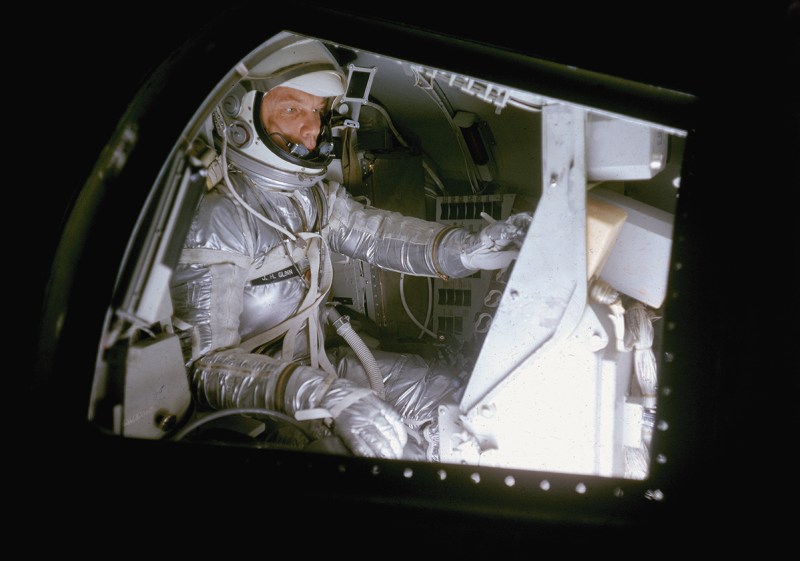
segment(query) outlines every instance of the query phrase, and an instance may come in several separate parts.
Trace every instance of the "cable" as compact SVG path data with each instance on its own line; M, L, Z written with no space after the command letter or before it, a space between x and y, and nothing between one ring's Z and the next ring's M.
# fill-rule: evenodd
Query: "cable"
M448 193L443 183L436 173L433 170L425 157L424 156L422 164L424 169L439 188L441 194L446 195Z
M610 318L614 326L616 347L619 352L633 352L634 371L641 391L644 414L654 410L656 406L657 376L657 366L652 347L654 337L652 324L653 314L642 302L635 301L626 308L622 305L622 300L618 292L606 282L598 278L593 281L589 293L592 299L599 303L608 305L611 312ZM649 447L651 436L651 430L643 419L640 440L638 446L624 446L625 478L642 480L647 476L649 465Z
M235 408L215 411L189 424L176 433L172 438L173 441L178 441L182 439L187 435L203 425L207 423L227 416L243 414L244 415L262 415L274 418L285 422L291 425L299 431L310 441L316 440L311 433L297 421L291 417L273 410L262 408Z
M635 371L644 402L645 408L654 408L657 389L657 363L652 348L654 333L652 324L653 314L643 303L637 301L628 307L625 313L626 336L634 350L634 359Z
M428 303L426 312L426 316L424 324L426 327L430 321L432 316L433 300L433 279L427 276L426 280L428 292ZM424 334L426 334L422 330L417 338L421 339Z
M415 325L421 329L422 333L427 334L434 338L438 340L438 336L433 332L419 322L413 314L407 304L404 292L404 284L405 274L401 274L400 279L400 291L401 301L405 311L407 315Z
M634 301L625 311L625 339L626 347L633 349L634 370L641 391L643 411L641 441L638 447L625 447L625 457L626 477L638 479L645 479L649 468L650 456L649 446L652 436L651 424L645 420L655 411L656 405L657 377L657 366L655 356L652 350L654 336L652 322L654 316L651 310L639 301Z

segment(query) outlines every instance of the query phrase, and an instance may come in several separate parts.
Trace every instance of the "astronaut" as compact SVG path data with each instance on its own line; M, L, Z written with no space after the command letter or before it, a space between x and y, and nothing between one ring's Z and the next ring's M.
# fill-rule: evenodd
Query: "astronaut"
M333 154L331 119L336 100L345 93L345 75L331 52L320 41L283 33L272 40L273 50L238 82L208 120L209 147L215 157L208 166L208 190L198 205L171 283L175 325L182 342L194 398L199 407L214 409L262 408L305 422L314 438L337 438L355 455L386 458L422 458L431 447L411 436L434 424L438 403L458 398L463 387L454 373L431 367L420 356L326 347L326 322L342 325L342 317L329 304L332 276L331 251L386 269L418 276L461 278L483 269L505 269L515 258L531 218L524 213L503 221L487 225L479 234L366 206L352 198L341 184L327 177Z

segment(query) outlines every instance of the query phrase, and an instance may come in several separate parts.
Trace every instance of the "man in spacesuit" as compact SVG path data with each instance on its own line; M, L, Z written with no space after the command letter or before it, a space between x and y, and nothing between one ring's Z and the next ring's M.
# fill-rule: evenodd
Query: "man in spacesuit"
M251 68L213 113L208 132L217 156L208 168L208 190L197 209L172 281L175 322L184 346L192 389L199 406L215 409L259 408L294 417L308 424L316 437L336 436L356 455L389 458L419 458L419 441L408 437L434 422L438 403L458 397L460 382L446 371L431 371L419 356L366 351L376 362L363 360L364 352L348 353L325 348L325 322L340 326L343 318L329 305L332 270L330 252L337 252L382 268L413 275L460 278L482 269L503 269L514 259L531 217L519 214L476 233L365 206L352 198L341 184L326 178L332 150L330 123L333 102L346 91L344 74L329 50L320 41L284 34L275 37L273 53Z

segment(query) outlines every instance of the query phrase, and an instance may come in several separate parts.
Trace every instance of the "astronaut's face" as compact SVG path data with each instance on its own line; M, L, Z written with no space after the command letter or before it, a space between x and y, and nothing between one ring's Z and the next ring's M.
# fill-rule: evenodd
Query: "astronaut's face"
M321 128L321 117L326 107L326 98L317 96L292 88L280 86L268 92L264 97L261 105L260 118L265 129L279 145L283 145L287 142L304 145L309 151L316 147Z

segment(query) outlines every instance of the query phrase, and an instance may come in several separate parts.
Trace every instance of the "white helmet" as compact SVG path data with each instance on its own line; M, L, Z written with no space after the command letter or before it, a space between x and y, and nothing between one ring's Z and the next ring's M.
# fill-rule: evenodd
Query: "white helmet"
M342 96L345 91L346 78L332 53L318 40L281 32L261 48L267 55L248 69L240 65L238 69L244 76L223 100L214 116L214 126L218 141L227 130L227 158L235 165L248 172L288 187L312 183L325 174L333 155L330 134L330 113L323 115L321 131L316 149L310 152L302 146L290 144L289 151L275 143L264 129L259 116L263 95L278 86L291 87L316 96L334 98Z

